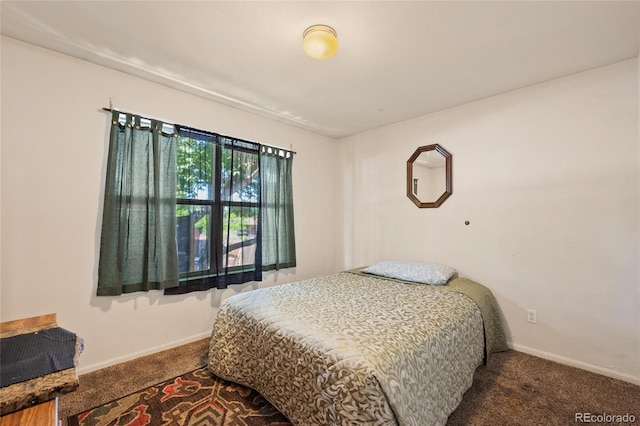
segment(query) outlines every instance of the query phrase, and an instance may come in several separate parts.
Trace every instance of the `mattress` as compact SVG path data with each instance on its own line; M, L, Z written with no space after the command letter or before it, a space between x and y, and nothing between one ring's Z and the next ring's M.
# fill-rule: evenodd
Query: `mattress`
M230 297L222 305L213 327L208 365L214 374L257 390L296 425L442 425L460 403L463 393L471 386L475 370L491 352L507 349L494 299L488 288L469 280L455 279L446 286L422 285L357 273L344 272L247 292Z

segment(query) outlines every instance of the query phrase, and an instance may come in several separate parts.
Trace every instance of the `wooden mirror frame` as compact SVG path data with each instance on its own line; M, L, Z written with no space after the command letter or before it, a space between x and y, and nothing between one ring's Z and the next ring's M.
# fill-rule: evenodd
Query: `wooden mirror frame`
M452 155L441 146L438 144L433 144L431 145L423 146L419 147L407 161L407 197L420 208L438 208L452 193ZM417 198L413 191L413 163L422 153L429 151L435 151L442 155L445 159L445 181L446 187L444 192L437 200L425 202Z

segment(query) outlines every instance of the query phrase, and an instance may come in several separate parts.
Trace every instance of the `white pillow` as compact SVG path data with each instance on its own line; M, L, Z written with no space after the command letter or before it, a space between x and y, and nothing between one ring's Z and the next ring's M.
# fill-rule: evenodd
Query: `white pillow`
M418 283L434 285L445 285L457 271L453 268L446 265L432 263L393 261L380 261L362 270L361 272Z

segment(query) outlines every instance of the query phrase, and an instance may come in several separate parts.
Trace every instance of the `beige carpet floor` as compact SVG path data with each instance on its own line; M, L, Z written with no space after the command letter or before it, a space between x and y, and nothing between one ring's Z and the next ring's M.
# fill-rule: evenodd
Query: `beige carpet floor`
M635 417L635 423L592 422L588 424L631 424L640 425L640 387L635 385L535 357L519 352L510 350L493 355L488 365L479 367L476 371L472 388L465 393L462 403L449 418L448 425L475 425L479 426L510 425L576 425L576 413L588 413L592 416L629 414ZM76 391L59 398L59 414L64 426L68 416L78 413L195 369L206 364L208 338L182 346L80 376L80 388Z

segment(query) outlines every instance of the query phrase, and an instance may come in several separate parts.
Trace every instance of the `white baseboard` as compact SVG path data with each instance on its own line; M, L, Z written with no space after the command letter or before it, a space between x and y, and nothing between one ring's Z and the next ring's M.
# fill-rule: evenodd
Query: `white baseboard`
M507 342L508 346L514 350L542 358L588 371L606 376L635 384L640 386L640 377L635 376L598 366L562 356L510 342Z
M587 363L548 352L532 348L511 342L507 342L509 348L541 358L578 368L638 385L640 385L640 377L635 376ZM76 369L78 375L84 374L114 365L158 352L176 347L209 337L211 333L207 331L199 334L165 344L122 356L86 366L81 366Z
M114 358L101 362L85 366L79 366L76 370L77 374L80 375L84 374L134 359L176 347L209 337L212 333L208 331L199 334L158 346L145 349L141 351Z

